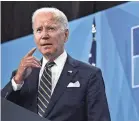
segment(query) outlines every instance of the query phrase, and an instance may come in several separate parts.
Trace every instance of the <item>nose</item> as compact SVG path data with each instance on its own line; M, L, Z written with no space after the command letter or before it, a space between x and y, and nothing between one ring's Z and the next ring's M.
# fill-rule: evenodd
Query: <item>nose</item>
M42 39L49 39L49 37L50 37L48 32L46 31L48 30L44 30L42 35Z

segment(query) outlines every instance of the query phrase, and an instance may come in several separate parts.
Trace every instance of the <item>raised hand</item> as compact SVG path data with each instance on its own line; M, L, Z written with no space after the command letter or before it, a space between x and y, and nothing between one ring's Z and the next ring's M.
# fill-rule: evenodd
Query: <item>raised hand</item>
M23 58L20 63L16 74L14 78L14 79L17 84L21 84L27 76L27 74L26 74L28 69L32 69L33 67L38 68L42 67L40 65L39 59L38 61L35 57L32 56L33 54L36 50L36 48L34 48L28 52Z

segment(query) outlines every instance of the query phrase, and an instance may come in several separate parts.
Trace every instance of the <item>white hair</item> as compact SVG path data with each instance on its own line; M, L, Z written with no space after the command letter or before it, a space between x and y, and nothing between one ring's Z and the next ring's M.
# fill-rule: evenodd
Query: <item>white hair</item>
M33 13L32 18L32 29L33 27L34 20L37 14L40 13L45 12L46 13L50 13L54 14L55 19L61 24L62 29L68 29L69 28L68 24L68 20L66 16L63 12L56 8L50 7L46 7L38 9Z

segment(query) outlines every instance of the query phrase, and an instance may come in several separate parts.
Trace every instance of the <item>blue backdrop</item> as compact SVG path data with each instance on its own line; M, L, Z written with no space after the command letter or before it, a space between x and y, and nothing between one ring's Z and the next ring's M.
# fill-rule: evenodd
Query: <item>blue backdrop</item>
M93 18L95 18L96 24L96 29L97 57L96 65L101 68L105 82L107 98L108 100L112 121L139 121L139 61L139 2L128 2L128 3L117 6L110 9L93 14L70 22L70 36L68 41L66 45L66 48L69 54L73 57L88 63L89 55L92 44L92 26ZM12 71L18 67L19 63L22 58L31 48L35 46L33 39L33 35L28 35L28 36L21 38L15 40L4 44L2 44L2 65L1 63L2 69L2 88L8 82ZM37 51L34 56L41 58L41 54Z

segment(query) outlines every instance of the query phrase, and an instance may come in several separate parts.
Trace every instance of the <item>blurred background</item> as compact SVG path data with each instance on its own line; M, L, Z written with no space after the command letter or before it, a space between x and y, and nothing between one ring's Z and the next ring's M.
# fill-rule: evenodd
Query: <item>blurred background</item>
M68 41L66 44L66 49L69 54L73 57L80 60L91 64L101 68L104 79L106 92L107 97L112 121L139 121L139 73L139 8L139 2L105 1L101 2L91 1L87 2L81 1L66 1L59 2L61 1L53 2L55 1L37 2L1 2L1 32L2 40L1 49L2 53L1 55L2 59L1 70L1 84L2 88L9 82L12 71L18 68L19 63L22 58L32 47L36 46L34 42L34 38L32 33L31 20L32 14L36 9L47 6L51 6L56 7L61 10L67 15L69 22L69 27L70 33ZM38 50L33 55L40 59L42 57Z
M82 1L61 1L63 2L55 1L39 1L41 2L35 1L12 1L2 1L1 4L1 19L2 17L1 23L2 35L1 42L3 43L19 37L21 37L32 33L31 20L32 13L37 9L39 8L48 6L55 7L63 11L67 16L69 21L76 20L74 19L80 18L105 9L121 4L126 2L122 1L113 1L109 2L97 1L88 2Z

